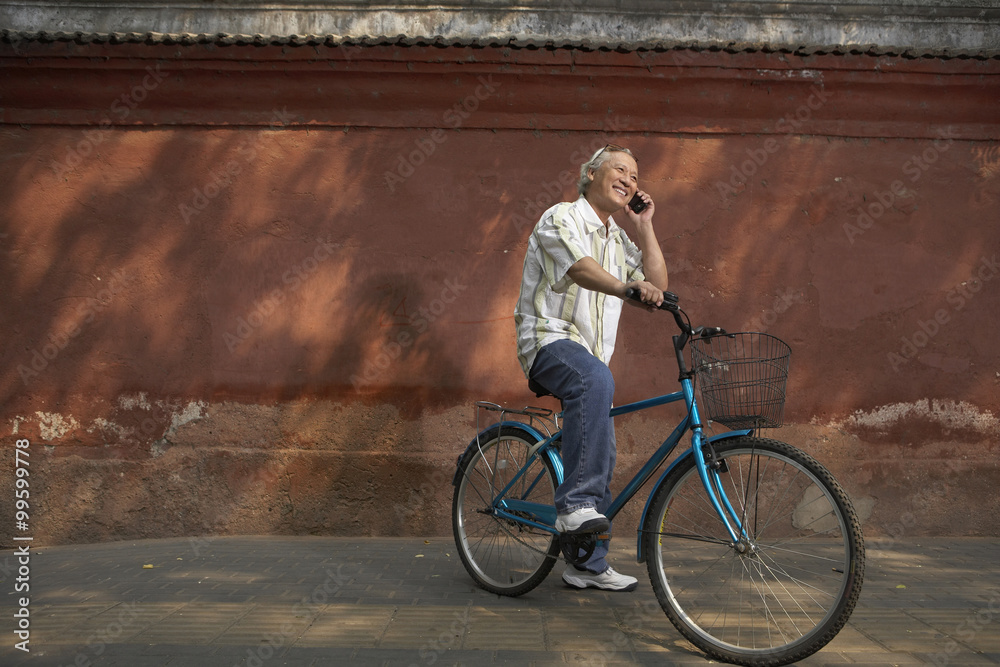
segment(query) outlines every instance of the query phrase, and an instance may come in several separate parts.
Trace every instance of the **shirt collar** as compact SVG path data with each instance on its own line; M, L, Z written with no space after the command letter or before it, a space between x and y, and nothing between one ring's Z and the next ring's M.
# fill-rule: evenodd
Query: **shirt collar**
M588 233L593 233L599 231L599 228L604 227L604 223L600 219L597 213L582 194L576 202L576 206L581 213ZM608 220L609 224L607 229L609 238L613 236L618 236L620 229L613 217L609 216Z

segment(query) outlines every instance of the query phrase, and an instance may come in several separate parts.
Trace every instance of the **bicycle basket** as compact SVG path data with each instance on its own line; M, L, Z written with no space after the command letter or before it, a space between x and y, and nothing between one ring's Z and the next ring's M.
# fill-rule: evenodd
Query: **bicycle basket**
M703 413L709 419L734 429L753 428L775 428L782 425L790 349L784 341L764 333L744 332L691 340L692 366L701 395L700 403Z

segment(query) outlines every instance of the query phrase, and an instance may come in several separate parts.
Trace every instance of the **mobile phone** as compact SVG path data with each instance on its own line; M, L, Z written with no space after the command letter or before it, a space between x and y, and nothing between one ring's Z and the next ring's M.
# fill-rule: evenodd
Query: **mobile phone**
M637 192L631 199L628 203L628 207L637 214L641 213L647 206L647 205Z

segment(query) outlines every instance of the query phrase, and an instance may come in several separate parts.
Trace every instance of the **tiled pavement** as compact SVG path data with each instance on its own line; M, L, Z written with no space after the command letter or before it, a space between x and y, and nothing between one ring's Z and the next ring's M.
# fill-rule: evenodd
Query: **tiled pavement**
M15 649L17 559L10 551L0 552L0 576L5 596L0 665L92 665L216 667L244 666L399 665L701 665L709 662L679 636L658 608L642 564L636 563L629 539L619 539L612 556L615 569L641 578L637 592L621 594L575 590L562 586L560 565L538 589L520 598L501 598L476 588L462 567L451 539L286 537L225 537L157 540L31 549L30 559L30 654ZM941 539L897 540L892 546L870 551L862 598L848 626L824 650L799 664L936 665L1000 665L1000 539Z

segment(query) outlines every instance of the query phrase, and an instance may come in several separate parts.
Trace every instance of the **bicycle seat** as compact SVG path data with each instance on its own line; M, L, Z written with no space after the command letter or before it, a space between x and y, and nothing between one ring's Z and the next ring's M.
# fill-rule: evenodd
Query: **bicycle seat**
M529 389L535 393L537 397L541 397L553 395L551 393L531 378L529 376L528 381L528 385Z

